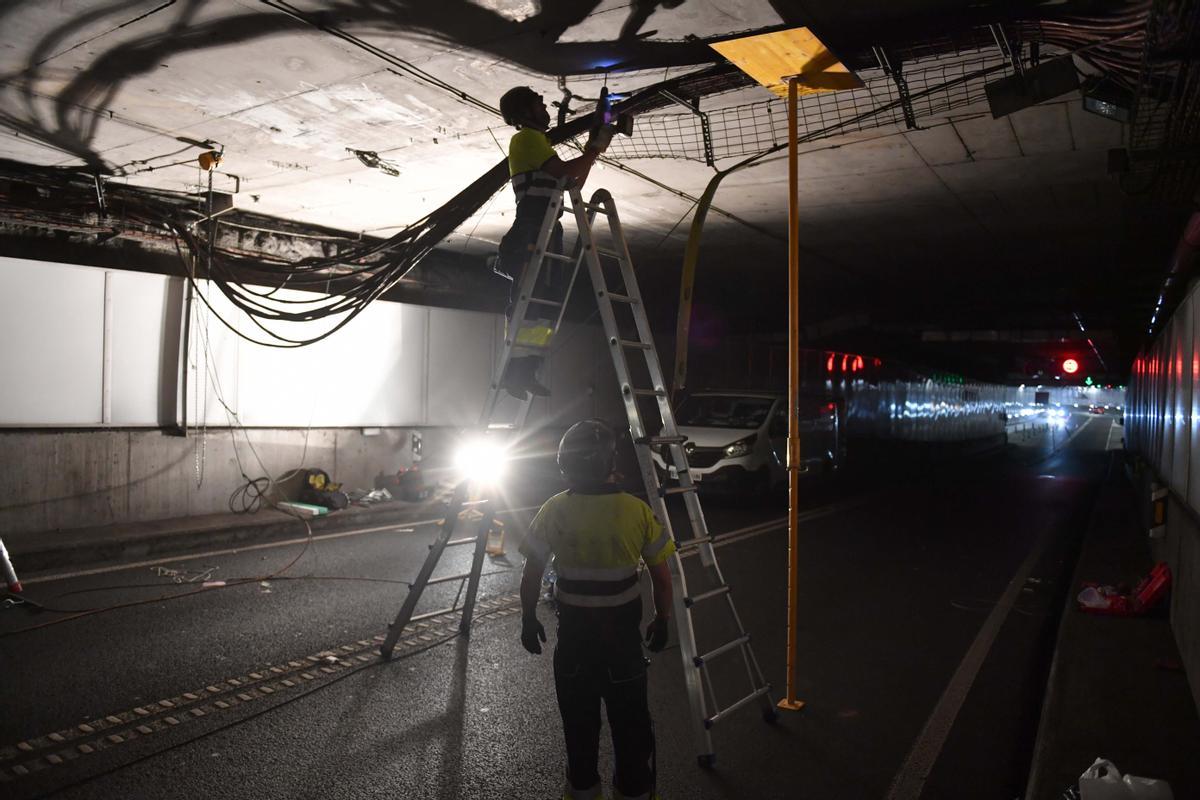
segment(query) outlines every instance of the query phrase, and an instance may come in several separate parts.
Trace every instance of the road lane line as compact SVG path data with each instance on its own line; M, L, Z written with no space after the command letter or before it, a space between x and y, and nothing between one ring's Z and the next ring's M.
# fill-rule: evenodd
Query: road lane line
M893 780L886 798L890 800L916 800L920 797L929 774L937 760L958 714L998 634L1045 550L1050 537L1044 532L1016 572L967 651L905 760Z

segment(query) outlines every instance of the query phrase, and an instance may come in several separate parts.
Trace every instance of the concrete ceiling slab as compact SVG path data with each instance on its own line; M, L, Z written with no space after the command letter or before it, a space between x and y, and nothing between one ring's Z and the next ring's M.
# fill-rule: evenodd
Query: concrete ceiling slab
M716 56L700 39L810 22L818 34L867 46L903 20L931 38L941 33L935 20L978 8L965 0L911 0L847 4L838 0L688 0L672 5L608 0L458 0L332 4L309 0L291 5L346 33L341 39L261 1L211 0L193 2L68 0L53 3L13 0L0 8L0 157L30 164L123 168L130 185L193 193L204 186L190 142L211 141L225 156L213 188L235 194L237 207L320 226L388 235L421 218L499 162L511 132L490 108L511 85L530 85L550 101L562 97L555 78L565 75L572 109L588 111L601 85L627 92L695 69ZM982 103L920 119L917 131L896 124L805 143L800 162L801 233L808 265L837 302L813 301L818 314L857 313L856 302L969 294L971 283L1004 285L1019 259L1021 275L1060 269L1064 252L1114 250L1125 230L1126 203L1105 174L1107 149L1121 145L1121 125L1083 112L1078 97L1065 97L995 121ZM753 273L776 292L786 234L786 162L779 153L723 179L703 234L703 283L718 293ZM588 188L606 186L617 198L635 256L665 276L678 268L693 206L715 172L696 160L638 158L595 168ZM490 254L512 221L513 195L504 188L443 243L447 251L477 258ZM753 87L702 98L704 112L745 107L770 95ZM399 173L394 176L364 164L351 150L376 153ZM724 135L737 136L737 125L764 125L747 109ZM675 105L658 113L685 113Z

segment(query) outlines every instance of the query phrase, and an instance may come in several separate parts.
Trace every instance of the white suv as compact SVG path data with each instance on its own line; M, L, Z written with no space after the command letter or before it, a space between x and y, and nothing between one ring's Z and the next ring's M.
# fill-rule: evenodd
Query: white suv
M783 395L776 393L706 391L693 394L683 401L674 413L679 433L687 437L684 447L692 480L705 489L744 492L767 492L787 479L785 466L787 426L786 402ZM800 403L800 422L801 472L823 474L837 469L844 457L840 407L836 402L802 397ZM676 470L663 446L653 451L654 464L667 479L677 479Z

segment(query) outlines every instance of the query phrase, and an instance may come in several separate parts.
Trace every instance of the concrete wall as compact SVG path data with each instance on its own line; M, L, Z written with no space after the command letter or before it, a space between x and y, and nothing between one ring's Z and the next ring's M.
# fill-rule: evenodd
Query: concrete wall
M1150 539L1151 555L1155 562L1166 561L1171 570L1172 582L1170 613L1172 628L1198 709L1200 709L1200 518L1176 492L1168 491L1165 531L1161 537ZM1163 487L1158 474L1143 461L1135 463L1133 481L1138 497L1144 531L1150 531L1152 524L1152 493Z
M1134 361L1125 414L1126 447L1138 456L1144 468L1139 486L1140 498L1148 509L1151 483L1169 489L1166 538L1153 544L1156 558L1169 562L1173 580L1171 612L1172 625L1194 693L1200 693L1200 392L1195 389L1200 377L1200 283L1195 284L1164 325L1161 333Z
M426 466L449 462L460 429L477 425L503 342L504 319L499 315L378 302L338 332L314 346L283 350L248 343L229 330L198 300L187 323L190 347L181 348L185 317L182 279L0 257L0 278L9 288L0 305L0 383L0 463L7 487L0 495L0 533L54 530L228 511L229 495L249 477L279 476L297 467L321 467L349 488L372 488L376 474L410 464L410 432L423 431ZM527 426L554 431L591 415L621 421L623 412L607 347L598 324L563 326L541 373L553 396L534 401ZM246 332L254 329L213 288L201 287L216 311ZM505 399L497 416L515 413L516 403ZM187 438L165 433L186 421Z
M367 437L358 429L268 430L210 429L187 438L146 430L0 432L0 463L4 463L8 486L0 503L0 532L36 532L169 518L227 511L230 494L246 480L241 475L280 477L297 466L321 467L348 487L373 488L375 474L411 465L410 430L387 428ZM446 428L423 430L425 452L445 451L455 432Z

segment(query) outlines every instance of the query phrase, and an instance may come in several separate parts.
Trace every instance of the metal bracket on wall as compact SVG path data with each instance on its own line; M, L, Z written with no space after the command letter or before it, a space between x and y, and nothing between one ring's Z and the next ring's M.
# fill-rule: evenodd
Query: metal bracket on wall
M685 99L665 90L660 90L659 94L669 101L682 106L697 116L700 121L705 162L710 167L714 166L714 159L711 132L708 115L699 109L699 98L693 98L690 102Z
M896 86L900 103L906 126L910 131L918 128L915 114L911 101L911 96L907 82L902 73L902 62L898 61L893 65L883 47L873 46L872 51L881 69L892 79Z

